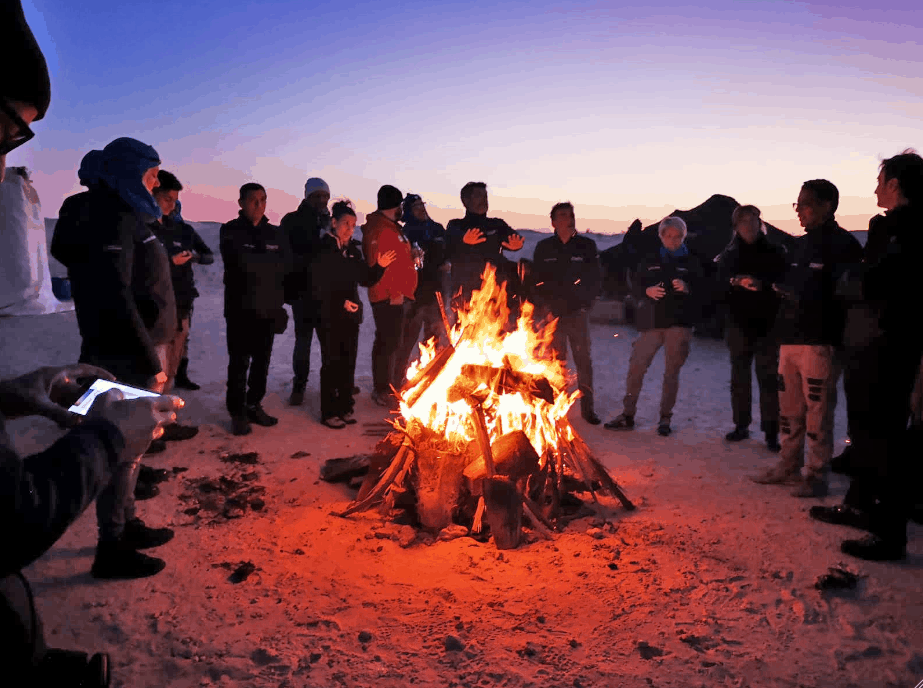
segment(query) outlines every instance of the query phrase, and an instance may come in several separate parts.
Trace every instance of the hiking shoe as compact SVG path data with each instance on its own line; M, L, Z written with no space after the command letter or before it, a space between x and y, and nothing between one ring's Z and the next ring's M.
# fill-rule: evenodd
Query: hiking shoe
M249 421L246 416L233 416L231 419L232 433L237 436L243 436L251 433L252 429Z
M174 538L174 531L168 528L153 528L146 526L140 518L133 518L126 523L121 540L123 544L136 550L145 549L161 546Z
M793 484L798 482L801 478L799 469L780 463L750 478L754 482L760 484Z
M278 422L278 418L271 416L264 411L260 404L247 407L247 418L251 422L264 427L270 427L275 426Z
M137 480L140 482L145 482L155 484L166 482L169 477L169 472L165 469L156 469L141 463Z
M602 422L600 418L594 412L590 411L591 412L583 413L581 414L582 418L590 425L598 425Z
M184 375L177 375L174 381L174 387L187 390L194 391L201 389L201 386L189 379L187 375L183 374Z
M322 419L321 423L329 428L336 429L342 429L346 427L346 423L341 417L333 416L328 418Z
M666 437L670 435L672 431L670 424L666 421L660 421L657 429L657 433L662 437Z
M769 450L776 453L781 451L781 446L778 437L778 433L774 432L766 432L765 437L766 445Z
M160 489L156 484L149 482L137 480L133 492L135 500L142 501L154 498L160 494Z
M149 455L161 453L166 450L166 442L162 439L156 439L151 442L148 448L144 453L144 455Z
M749 438L749 431L746 427L738 426L735 429L725 435L725 440L732 442L737 442L745 440Z
M345 424L350 425L356 424L357 422L353 412L347 412L340 417L344 422Z
M906 543L885 540L878 535L870 534L864 538L843 541L841 545L841 552L859 558L871 561L898 561L906 558Z
M827 523L839 525L844 525L864 530L868 530L870 526L870 518L867 512L848 505L846 503L830 506L814 506L810 508L809 513L810 517L816 520Z
M633 416L630 416L623 413L619 415L610 421L604 424L604 428L612 430L629 430L634 428L634 420Z
M825 478L817 476L809 476L802 479L798 485L791 493L792 496L800 498L821 498L827 496L829 489L827 481Z
M173 423L168 425L164 426L164 433L160 439L165 442L176 441L184 441L192 438L196 436L199 430L197 426L183 425L177 423Z
M98 543L94 560L91 570L92 577L99 579L138 579L155 575L165 568L165 562L159 558L148 556L125 544L120 540L115 541L102 541Z
M300 406L304 403L305 387L297 386L293 388L287 403L291 406Z

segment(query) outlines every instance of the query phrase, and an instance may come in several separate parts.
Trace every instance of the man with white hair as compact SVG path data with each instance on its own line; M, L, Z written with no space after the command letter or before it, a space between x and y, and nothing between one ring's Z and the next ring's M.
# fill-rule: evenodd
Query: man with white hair
M286 277L285 290L285 302L291 304L295 331L295 343L293 353L293 386L289 401L290 405L297 406L302 404L309 374L312 338L318 326L319 306L313 297L311 267L321 236L330 228L330 215L327 207L330 197L329 187L323 179L312 177L306 181L303 200L297 210L284 216L280 225L288 245L293 262L293 271Z
M661 245L658 251L648 256L633 275L633 292L639 303L636 319L636 326L640 333L632 347L622 413L604 425L609 430L633 430L637 403L644 377L658 350L663 347L665 351L665 369L660 407L658 432L662 437L671 434L671 418L678 391L679 373L688 356L692 337L692 329L700 314L700 293L703 289L703 273L701 264L689 251L685 243L687 228L685 223L680 217L668 216L661 221L658 229Z

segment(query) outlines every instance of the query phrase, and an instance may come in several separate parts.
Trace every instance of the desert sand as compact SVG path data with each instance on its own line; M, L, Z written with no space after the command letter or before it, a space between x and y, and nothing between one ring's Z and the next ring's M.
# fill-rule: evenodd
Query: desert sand
M819 500L797 500L784 488L755 485L746 476L775 461L758 434L735 446L722 440L730 425L728 353L721 341L697 339L682 373L671 438L655 434L663 359L658 357L648 374L634 432L616 433L587 425L572 408L573 423L639 509L628 513L611 497L592 503L551 542L532 539L519 549L506 552L467 536L444 541L383 520L375 511L346 519L335 516L355 495L348 487L318 481L324 460L368 452L379 438L369 432L384 415L370 400L371 317L362 325L358 371L357 426L336 432L318 424L319 349L315 340L307 402L302 408L288 408L293 329L276 339L265 406L281 423L233 438L223 406L226 359L220 262L196 269L200 297L193 317L190 376L204 387L186 394L182 422L200 424L199 435L145 461L175 471L158 498L138 503L146 522L175 528L175 540L152 552L168 561L166 570L150 579L127 582L96 581L89 574L95 543L95 515L91 507L52 549L25 572L33 584L50 645L112 653L115 687L477 686L542 687L887 686L913 688L923 677L923 529L911 523L909 557L904 563L868 563L841 555L838 543L861 532L811 521L806 510ZM80 343L73 312L0 319L0 376L76 361ZM620 411L633 328L596 322L592 329L597 410L607 419ZM10 421L9 431L21 452L39 451L62 432L44 418ZM823 593L813 586L818 576L840 564L860 576L856 590ZM252 493L239 509L223 509L219 493L201 492L224 476ZM835 418L838 448L846 438L843 393ZM847 482L834 476L828 505L841 500ZM216 224L197 225L216 250ZM255 568L239 583L232 574L245 561ZM253 451L246 464L227 460ZM536 237L531 237L522 255L530 256Z

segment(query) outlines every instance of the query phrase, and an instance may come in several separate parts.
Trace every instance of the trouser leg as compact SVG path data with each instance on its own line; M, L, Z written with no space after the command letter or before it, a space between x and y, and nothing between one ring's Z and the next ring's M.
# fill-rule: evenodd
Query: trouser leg
M581 410L584 416L591 415L595 412L594 405L593 371L591 355L591 344L589 328L589 319L587 310L580 310L562 319L577 373L578 387L581 393Z
M623 401L623 414L630 416L635 416L637 407L637 403L642 386L644 377L655 355L664 342L664 329L652 329L640 333L633 343L629 363L629 368L626 383L626 391Z
M735 325L729 323L726 332L726 339L730 356L731 370L730 389L733 421L736 427L747 428L752 422L752 374L751 370L754 357L754 338Z
M665 368L660 407L660 419L668 421L672 418L672 413L678 393L680 371L689 355L692 337L692 328L682 327L671 327L666 330L664 336Z
M246 409L246 399L247 375L250 364L250 348L248 344L248 324L243 318L232 316L227 319L228 377L227 383L226 406L231 416L244 416Z
M400 336L400 343L396 354L396 360L405 367L418 357L418 352L417 345L420 332L424 325L425 321L425 309L415 302L413 302L408 309L406 321Z
M127 522L135 517L135 504L134 491L141 462L140 456L131 461L120 462L113 471L112 477L109 482L101 491L96 500L96 511L99 537L100 541L114 541L120 538Z
M336 325L332 323L325 323L318 331L321 349L320 393L321 407L321 419L324 420L337 415L337 394L336 373L342 354L337 349L334 331Z
M791 470L799 468L804 464L804 441L806 429L806 402L804 398L800 354L803 347L795 345L782 345L780 349L778 376L780 417L781 450L780 455L781 463Z
M292 304L295 336L295 342L293 352L293 364L294 387L302 389L306 386L309 374L311 346L316 324L315 309L314 305L306 299L300 299Z
M755 366L759 392L761 431L769 433L777 433L779 422L778 364L779 360L779 348L772 337L768 335L757 340L755 351Z
M271 320L259 319L252 324L252 333L250 343L250 366L247 387L246 402L248 406L255 406L260 404L266 394L268 375L274 339L274 324Z
M836 390L835 385L835 367L833 346L805 346L802 351L802 365L803 392L806 408L806 439L805 472L814 477L824 475L828 470L833 449L833 430L831 420L831 405L835 403Z
M337 411L338 415L343 416L353 411L354 404L353 397L353 377L354 365L358 344L359 324L349 320L341 329L336 346L339 352L338 364L335 371L334 383L337 391L336 396Z
M373 380L375 392L384 395L388 393L391 385L399 386L401 384L396 373L397 352L403 327L405 309L404 305L393 305L386 302L372 304L376 330L372 353Z
M17 686L27 686L36 685L34 674L46 650L42 626L28 582L20 573L0 577L0 634L3 638L0 648L0 663L3 667L4 677L4 685Z

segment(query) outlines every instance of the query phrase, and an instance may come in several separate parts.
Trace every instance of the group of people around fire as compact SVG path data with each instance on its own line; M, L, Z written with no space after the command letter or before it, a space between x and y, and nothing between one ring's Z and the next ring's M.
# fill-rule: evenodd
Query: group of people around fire
M843 551L866 559L900 559L906 555L906 526L918 477L921 427L908 422L923 346L914 318L918 259L923 245L923 158L909 151L881 162L876 198L884 213L872 219L865 248L835 222L839 191L828 180L805 181L794 206L805 232L789 253L772 244L763 231L758 208L743 205L734 211L732 241L711 267L689 250L684 220L671 215L658 224L659 248L643 259L631 277L639 334L632 347L622 411L604 427L620 431L632 430L645 373L661 347L666 358L658 433L669 436L680 371L687 358L700 308L705 300L725 299L729 310L727 337L731 360L732 442L748 438L751 421L751 365L756 362L762 428L769 448L779 452L779 463L754 479L767 484L795 483L798 497L824 497L831 469L852 479L841 505L812 507L813 519L870 530L869 538L844 541ZM0 455L4 512L3 561L0 567L0 623L6 639L0 657L14 685L109 686L108 656L47 648L29 587L20 570L47 551L94 500L100 536L91 574L107 580L152 576L164 568L164 561L141 552L171 540L173 530L147 526L135 513L136 496L153 496L163 472L149 468L140 493L141 456L197 431L175 422L181 402L169 394L125 401L118 392L103 393L80 424L64 410L85 377L115 379L159 392L197 387L189 378L187 343L196 292L191 265L212 262L212 252L180 214L181 181L163 169L154 147L123 137L83 158L78 178L88 190L65 200L50 251L68 268L81 338L80 365L41 369L0 383ZM356 350L363 307L358 288L367 287L375 326L372 400L390 408L418 339L446 336L439 298L462 305L478 287L485 267L492 264L507 285L513 310L523 300L534 301L540 317L557 318L554 353L563 358L568 341L577 371L582 417L599 425L594 403L588 311L600 291L600 271L595 242L577 233L573 205L559 202L550 211L554 235L538 243L532 261L512 262L504 253L522 250L524 239L502 220L488 217L487 185L471 181L460 192L467 214L443 227L429 218L422 198L385 184L356 241L357 212L347 200L330 203L328 184L311 177L302 204L275 226L266 219L267 190L254 182L240 187L240 215L221 227L219 244L224 270L228 357L227 406L235 435L278 423L262 407L274 337L288 327L285 303L291 304L296 338L290 404L303 405L315 332L321 345L321 423L335 430L354 424ZM20 61L0 74L0 174L6 153L32 139L31 123L44 117L51 99L47 66L17 3L6 3L0 15L4 44ZM4 418L42 414L72 428L48 449L25 458L18 456L4 428ZM834 458L832 423L837 378L843 375L851 444Z

